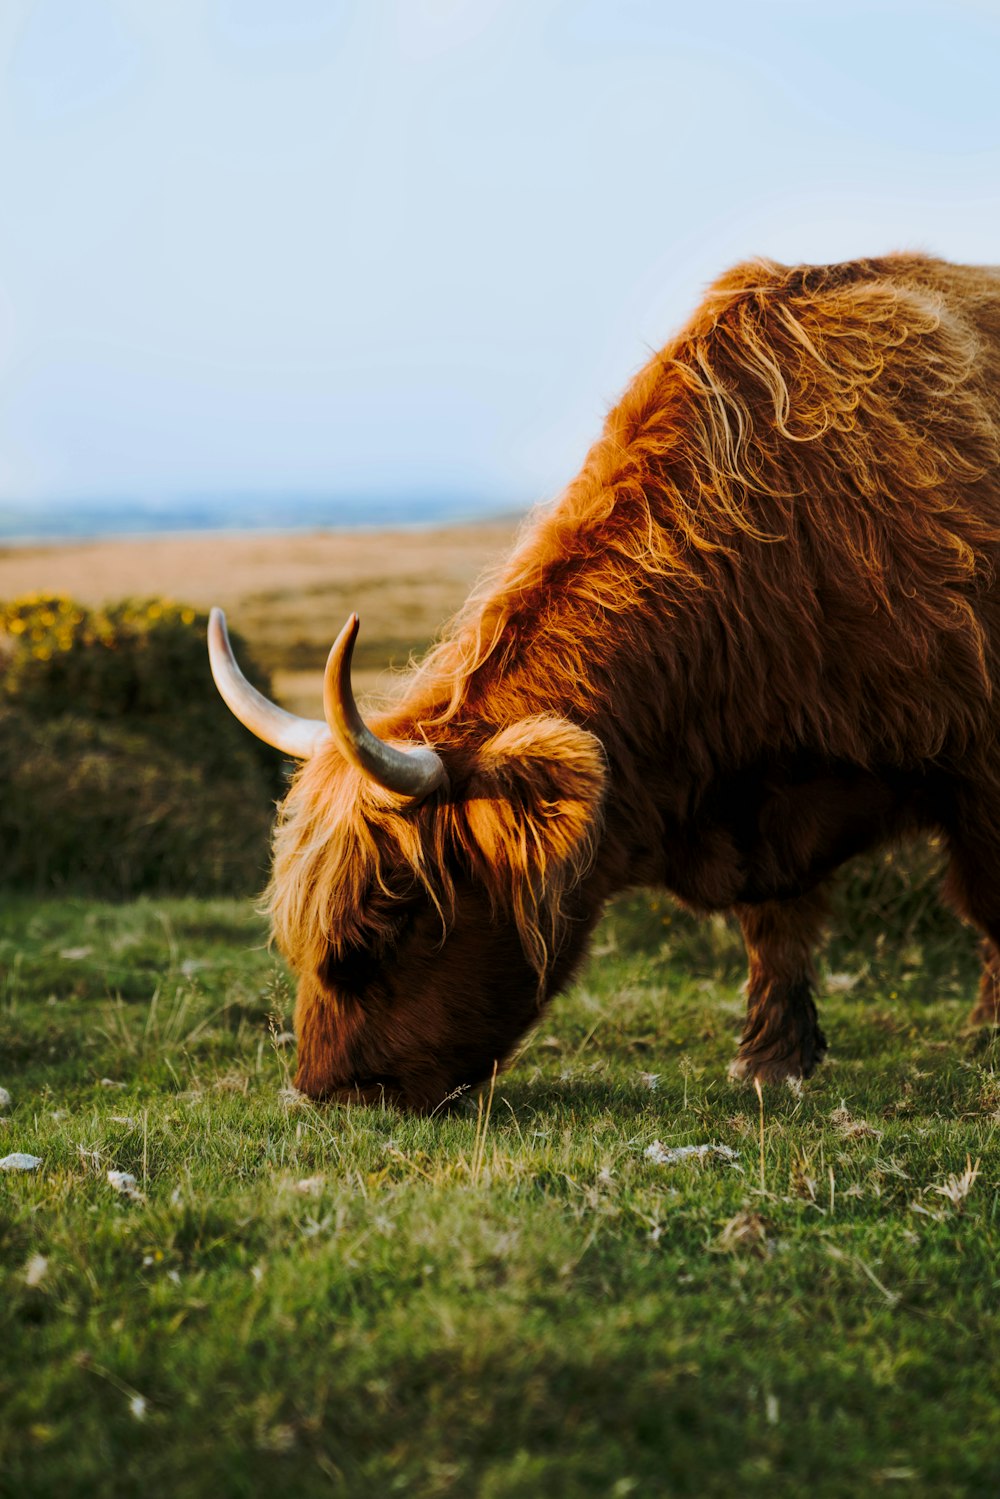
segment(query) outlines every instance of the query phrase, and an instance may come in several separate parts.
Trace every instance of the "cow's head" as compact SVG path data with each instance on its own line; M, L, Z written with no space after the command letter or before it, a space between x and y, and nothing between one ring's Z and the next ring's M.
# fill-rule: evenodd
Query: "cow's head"
M484 727L434 748L380 740L362 721L350 687L350 662L359 622L353 615L331 651L324 681L325 722L300 719L271 704L245 681L232 656L221 611L214 609L208 631L213 674L226 703L250 730L303 763L279 816L268 903L278 944L300 978L296 1023L299 1045L297 1085L311 1096L367 1101L383 1098L426 1110L485 1078L503 1061L579 956L597 907L581 887L600 833L605 774L602 749L595 736L559 717L540 716Z

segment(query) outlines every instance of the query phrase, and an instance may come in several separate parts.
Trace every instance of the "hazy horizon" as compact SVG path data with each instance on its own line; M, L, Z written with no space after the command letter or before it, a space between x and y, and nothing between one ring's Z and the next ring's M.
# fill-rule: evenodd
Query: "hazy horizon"
M974 1L845 0L835 11L796 0L710 0L695 9L641 0L388 0L191 0L180 7L139 0L9 0L0 13L0 503L36 508L129 500L182 506L194 495L470 495L515 509L554 495L575 472L607 409L645 358L686 319L707 283L739 258L830 261L912 247L971 261L1000 260L1000 7Z
M151 537L182 534L213 536L237 531L280 533L315 531L407 530L482 523L517 517L531 509L530 503L506 503L500 498L461 492L355 493L290 493L279 491L250 494L237 492L208 495L181 494L157 498L88 496L25 502L0 499L0 548L38 543L69 543L85 540Z

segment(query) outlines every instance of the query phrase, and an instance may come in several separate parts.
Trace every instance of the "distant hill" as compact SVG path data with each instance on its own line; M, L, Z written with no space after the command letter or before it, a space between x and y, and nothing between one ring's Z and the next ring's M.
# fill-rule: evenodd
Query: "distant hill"
M329 496L277 494L264 496L223 496L136 500L83 499L33 503L0 501L0 544L211 531L284 531L437 525L471 521L518 512L519 505L466 494L422 494L371 496Z

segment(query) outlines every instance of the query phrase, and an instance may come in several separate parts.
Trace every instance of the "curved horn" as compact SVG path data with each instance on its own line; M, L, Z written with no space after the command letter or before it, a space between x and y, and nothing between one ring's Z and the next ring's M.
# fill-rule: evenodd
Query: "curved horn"
M434 750L424 746L401 750L378 738L365 724L354 700L350 677L352 655L359 628L359 619L356 613L351 615L331 649L326 668L324 683L324 708L330 732L345 756L386 789L418 799L423 799L447 780L444 764Z
M325 722L297 717L272 703L250 684L239 668L231 647L223 611L217 607L212 607L208 628L208 645L212 674L220 694L237 719L261 740L293 758L308 759L324 743L329 742L330 732Z

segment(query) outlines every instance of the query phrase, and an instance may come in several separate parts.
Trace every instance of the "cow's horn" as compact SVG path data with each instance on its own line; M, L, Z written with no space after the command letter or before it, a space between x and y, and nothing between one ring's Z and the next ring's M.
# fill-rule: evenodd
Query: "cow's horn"
M208 629L208 641L211 670L220 694L239 721L260 739L292 758L307 759L323 744L330 741L330 731L325 722L302 718L287 712L264 697L244 676L235 660L229 638L223 611L216 607L211 610Z
M355 703L350 680L351 662L359 625L358 614L352 614L332 647L326 667L324 685L324 708L330 731L345 756L386 789L418 799L423 799L446 781L446 771L442 761L435 751L424 745L402 750L378 738L365 724Z

